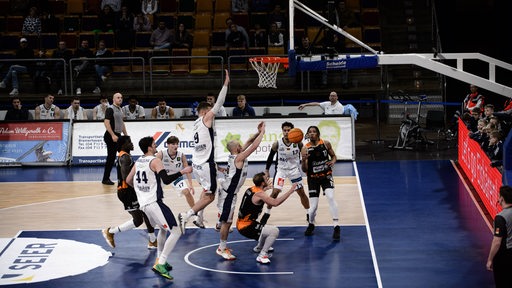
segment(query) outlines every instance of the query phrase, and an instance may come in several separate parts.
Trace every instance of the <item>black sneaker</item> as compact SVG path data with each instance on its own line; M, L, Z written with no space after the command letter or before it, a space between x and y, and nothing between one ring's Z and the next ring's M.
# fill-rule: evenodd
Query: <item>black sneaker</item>
M339 241L340 239L340 225L339 227L338 225L334 227L333 236L333 240Z
M109 179L106 180L104 180L103 179L102 184L107 185L112 185L116 184Z
M306 236L312 236L314 233L313 232L315 228L315 225L311 223L310 223L307 228L304 234Z

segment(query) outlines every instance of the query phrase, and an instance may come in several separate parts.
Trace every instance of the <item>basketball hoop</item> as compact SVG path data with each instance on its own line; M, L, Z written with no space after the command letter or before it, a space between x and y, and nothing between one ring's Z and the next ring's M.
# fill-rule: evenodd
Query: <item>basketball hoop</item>
M277 88L276 85L277 74L280 64L283 63L284 68L288 68L288 58L274 57L256 57L248 59L254 69L258 73L259 79L258 87L263 88Z

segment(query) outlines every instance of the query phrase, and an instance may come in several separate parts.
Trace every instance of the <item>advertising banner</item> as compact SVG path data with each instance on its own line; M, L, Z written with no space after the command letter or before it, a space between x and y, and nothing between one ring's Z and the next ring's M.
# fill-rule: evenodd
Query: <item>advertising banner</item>
M228 152L225 147L229 141L235 139L244 142L252 135L257 132L257 126L260 121L266 121L266 134L258 149L249 157L249 161L266 161L272 142L282 137L281 124L286 121L290 121L297 127L306 132L307 128L312 125L318 126L321 132L321 137L331 142L339 160L355 160L355 144L352 117L316 117L312 116L307 118L296 118L290 119L284 118L262 119L215 119L216 143L215 159L219 162L227 162ZM138 142L142 137L151 136L155 139L158 151L167 148L166 143L167 137L176 136L180 139L180 151L191 157L194 146L193 124L195 120L180 120L158 121L142 120L126 122L127 131L134 143L134 150L131 154L136 158L141 156L142 152L138 146ZM104 164L107 151L103 138L105 130L102 122L85 122L74 123L72 146L72 165L97 165Z
M459 163L471 183L477 192L487 211L493 218L502 209L497 203L499 196L499 189L502 184L502 175L498 169L490 165L491 161L481 148L477 142L469 138L468 131L463 121L459 121L458 146Z
M68 159L68 147L70 128L70 121L57 121L23 122L4 122L0 123L0 165L16 165L25 164L29 165L60 164L65 164Z

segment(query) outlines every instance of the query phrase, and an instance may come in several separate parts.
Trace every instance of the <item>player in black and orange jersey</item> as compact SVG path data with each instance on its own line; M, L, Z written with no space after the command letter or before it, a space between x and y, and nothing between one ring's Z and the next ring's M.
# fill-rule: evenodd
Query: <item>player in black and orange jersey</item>
M332 175L332 168L336 162L337 158L330 142L320 138L320 132L318 126L310 126L307 130L306 135L309 140L304 146L301 151L302 157L302 170L307 173L307 178L309 193L309 198L310 206L308 213L309 225L305 232L306 237L313 235L315 219L319 201L320 189L322 188L328 200L334 226L333 239L340 240L340 227L338 221L338 209L337 204L334 198L334 181Z

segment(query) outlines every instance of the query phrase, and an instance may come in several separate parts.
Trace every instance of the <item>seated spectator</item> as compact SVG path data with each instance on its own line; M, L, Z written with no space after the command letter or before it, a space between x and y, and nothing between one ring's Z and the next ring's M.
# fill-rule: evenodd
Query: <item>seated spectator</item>
M248 0L232 0L231 3L232 3L232 7L231 11L237 13L241 12L245 12L245 13L249 12L249 5Z
M29 11L29 14L24 20L22 28L22 35L26 36L31 34L35 34L39 35L41 32L41 21L38 14L38 9L35 7L31 7Z
M133 25L134 23L134 19L133 15L129 12L127 6L122 6L120 15L117 17L116 26L116 34L115 32L116 40L116 44L119 49L131 49L133 45L134 29Z
M274 9L270 12L268 14L268 24L276 23L278 29L286 29L288 22L286 13L282 9L281 5L279 4L275 4Z
M172 32L166 26L164 21L159 21L158 28L154 30L150 38L150 45L154 47L154 49L169 49L171 48L171 44L173 41Z
M268 39L266 30L262 28L261 27L259 23L256 23L254 28L255 29L251 31L252 35L252 41L251 46L254 47L264 47L266 48L268 43Z
M168 107L164 98L160 98L158 101L158 105L152 109L151 118L152 119L174 119L175 117L173 108L169 106Z
M245 45L249 45L250 41L249 37L245 28L234 23L232 18L228 17L225 21L227 27L225 31L225 35L226 47L228 47L228 38L230 34L231 34L233 30L237 31L243 35L242 39L238 39L238 42L245 43ZM232 24L235 24L236 28L237 29L232 29ZM234 38L238 38L238 34L237 37L232 37L233 39L231 40L234 40Z
M491 161L491 166L496 167L502 166L503 160L503 143L501 139L501 134L498 130L494 130L490 132L489 137L489 143L487 147L484 151Z
M128 102L129 104L122 107L122 109L124 116L123 120L138 120L145 119L145 112L144 107L138 104L137 98L134 96L130 96Z
M101 3L101 9L103 9L107 6L115 13L116 13L120 12L122 3L124 1L120 0L102 0Z
M74 72L74 76L76 91L76 95L81 95L81 80L83 76L86 72L92 68L92 66L89 59L84 59L83 61L79 61L75 62L76 67L73 67ZM89 49L89 44L88 40L82 40L80 47L75 50L74 58L94 58L94 54L90 48Z
M93 109L92 114L92 119L95 120L104 120L105 118L105 112L109 105L109 103L108 99L106 95L102 94L100 97L100 104L96 105Z
M276 22L272 23L270 27L271 27L268 36L268 46L271 47L283 47L284 45L284 37L282 33L278 30L277 26Z
M206 98L206 102L213 106L214 106L216 101L216 97L214 93L209 92ZM216 117L226 117L227 115L226 111L224 106L220 106L220 107L217 112Z
M12 100L12 106L11 108L7 110L7 112L5 116L5 120L13 121L14 120L28 120L32 117L28 110L22 107L21 100L19 97L16 96L11 98Z
M489 120L491 116L493 116L495 108L493 104L486 104L484 107L484 113L483 118L486 118L484 119Z
M36 94L40 92L40 86L43 85L45 93L50 93L51 77L51 71L50 67L52 62L43 60L47 59L47 53L46 49L41 49L38 54L38 59L44 59L40 61L36 61L34 67L33 79L34 85L34 91Z
M158 0L143 0L141 4L141 9L142 13L148 17L148 19L152 20L154 16L158 11L159 5Z
M62 83L64 76L65 71L67 71L67 66L70 60L73 56L73 52L69 49L67 49L65 41L59 41L57 49L53 52L52 58L58 58L66 61L58 61L54 62L54 66L52 72L52 77L51 75L52 81L57 86L58 90L57 94L62 96L63 92L63 87Z
M192 47L192 39L193 41L191 34L188 32L183 23L179 23L178 29L174 37L174 42L172 46L174 48L186 48L190 50Z
M356 121L357 119L358 113L355 107L351 104L343 105L338 101L338 96L336 92L332 91L329 96L329 101L319 102L311 102L299 105L297 109L302 110L306 107L311 106L318 106L324 111L323 114L328 115L351 115Z
M110 5L106 5L102 7L102 11L99 15L98 20L98 24L97 29L96 29L92 31L96 33L105 32L114 32L116 27L115 28L116 20L116 15L111 6Z
M241 95L237 96L237 106L233 108L232 117L237 117L256 116L254 108L252 107L247 103L245 95Z
M96 64L94 65L96 73L96 87L93 91L94 94L98 94L101 93L101 87L103 82L107 80L108 76L112 71L112 64L111 66L112 60L96 60ZM98 44L98 47L94 56L98 59L105 58L109 58L113 57L112 52L106 48L105 41L101 39Z
M481 117L481 112L480 108L474 108L470 113L464 113L470 117L465 120L467 121L464 121L469 131L476 132L477 130L478 121Z
M44 103L39 105L35 108L35 119L37 120L54 119L60 119L61 117L60 112L60 108L54 104L54 100L55 98L53 95L49 94L44 98Z
M64 112L64 119L81 120L88 120L87 114L86 110L82 107L80 105L80 98L75 96L71 102L71 104Z
M334 13L335 20L334 23L336 26L344 29L350 27L356 27L360 26L360 22L356 16L356 15L352 9L350 9L346 8L345 1L339 1Z
M242 32L239 30L237 25L233 23L230 27L231 31L228 36L226 40L226 48L248 48L248 43L245 38Z
M488 139L488 136L485 130L486 126L488 125L488 121L485 119L479 119L478 122L477 127L477 131L473 132L469 130L469 137L479 143L482 148L487 141Z
M136 32L147 32L151 31L152 23L148 17L147 15L142 14L142 12L139 12L135 18L133 24L133 30Z
M20 62L10 66L8 71L4 78L0 83L0 88L5 89L10 81L12 85L12 91L8 94L11 96L15 96L19 94L19 89L18 74L25 73L29 73L31 69L32 63L28 62ZM20 47L16 53L16 59L34 59L34 51L28 47L28 42L26 38L20 38Z

